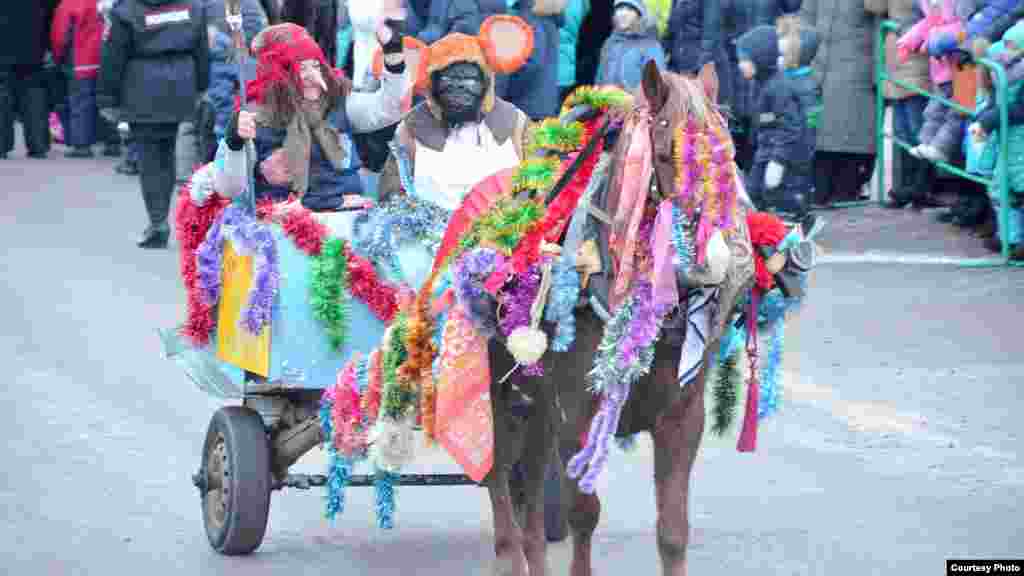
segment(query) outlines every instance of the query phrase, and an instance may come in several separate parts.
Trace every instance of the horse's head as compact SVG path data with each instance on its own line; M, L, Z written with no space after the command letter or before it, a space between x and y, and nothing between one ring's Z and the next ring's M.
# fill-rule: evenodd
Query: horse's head
M688 126L704 134L716 129L723 137L720 145L728 149L724 151L732 158L734 151L724 120L717 110L716 105L718 87L714 69L709 65L704 67L696 78L662 71L652 60L645 66L637 98L640 109L651 117L651 141L655 173L659 190L663 196L671 196L678 187L683 158L679 158L681 141Z

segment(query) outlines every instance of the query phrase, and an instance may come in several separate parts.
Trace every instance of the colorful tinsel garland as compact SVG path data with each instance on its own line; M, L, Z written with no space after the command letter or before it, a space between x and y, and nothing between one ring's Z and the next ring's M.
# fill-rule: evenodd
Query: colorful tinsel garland
M330 238L324 244L320 253L312 257L311 268L310 302L314 316L323 326L327 334L330 346L339 351L343 345L348 327L350 308L348 284L348 271L345 242L338 238Z
M585 494L594 493L596 481L606 464L612 439L617 429L620 416L633 384L643 375L649 372L654 359L658 335L668 310L657 310L654 305L651 283L640 281L634 284L626 300L607 324L594 360L594 367L587 376L593 380L592 388L602 394L601 407L591 422L585 446L569 462L567 468L570 477L578 480L580 489ZM636 358L630 364L623 363L628 358Z
M216 325L213 306L206 303L200 294L198 278L198 263L196 257L196 249L201 245L209 230L230 201L215 195L201 206L192 202L189 191L190 181L179 194L175 212L175 227L177 241L180 247L179 256L181 274L186 292L186 319L180 331L193 345L201 347L207 344Z
M572 92L564 101L562 107L562 114L578 105L585 105L606 112L626 113L632 108L634 101L632 95L618 88L609 86L598 87L590 86L581 86Z
M267 225L246 214L240 206L230 204L221 214L208 231L206 237L196 250L199 293L205 305L214 306L219 300L221 288L222 262L224 242L230 240L235 250L241 255L252 255L254 264L253 285L250 291L246 308L242 316L243 327L251 334L258 334L271 320L273 304L280 282L276 245L272 234Z
M584 125L578 121L565 125L557 118L547 118L534 127L528 134L527 155L531 156L542 151L550 151L562 153L567 153L577 150L582 146L585 133Z
M502 313L499 319L499 326L506 339L518 328L531 326L531 309L540 289L541 281L541 273L540 266L534 265L524 273L518 274L515 278L499 295ZM543 368L540 362L536 362L523 367L523 374L529 376L543 376Z

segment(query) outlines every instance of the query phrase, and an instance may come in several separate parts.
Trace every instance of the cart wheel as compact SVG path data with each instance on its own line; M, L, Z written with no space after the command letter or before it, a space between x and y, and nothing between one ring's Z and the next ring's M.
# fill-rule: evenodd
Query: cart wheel
M203 482L202 505L205 530L212 548L225 555L243 555L251 553L260 546L265 533L269 512L271 482L269 441L261 418L257 412L243 406L227 406L216 411L211 420L206 437L200 474Z

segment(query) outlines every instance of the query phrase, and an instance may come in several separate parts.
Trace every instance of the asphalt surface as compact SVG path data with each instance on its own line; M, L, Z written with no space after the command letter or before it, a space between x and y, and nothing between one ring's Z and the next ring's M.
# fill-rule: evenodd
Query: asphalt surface
M0 362L9 369L0 414L0 434L7 438L7 460L0 475L0 573L15 575L314 574L441 575L482 573L491 556L490 514L485 491L474 488L404 488L399 491L397 529L385 533L374 528L371 490L351 489L347 512L333 526L323 519L323 492L275 492L268 535L259 552L247 558L223 558L211 552L203 532L198 494L188 480L198 465L207 422L220 403L198 391L170 361L163 360L156 331L181 320L184 300L175 251L142 251L133 242L146 221L136 179L114 174L112 159L65 160L58 146L47 160L28 160L21 149L0 165L0 241L6 246L0 304ZM807 308L789 335L784 410L762 426L758 453L741 456L728 440L706 439L693 479L691 573L856 576L867 574L943 574L946 557L1024 557L1022 429L1024 366L1020 336L1024 320L1024 270L967 270L941 265L825 263L818 269ZM598 574L657 574L651 459L646 439L634 453L616 452L602 481L603 515L594 546ZM920 253L972 256L977 242L946 238L946 229L915 213L857 209L827 214L832 225L822 242L831 254ZM424 454L417 469L457 472L443 454ZM567 574L568 546L551 546L552 574ZM296 469L322 473L325 458L315 450Z

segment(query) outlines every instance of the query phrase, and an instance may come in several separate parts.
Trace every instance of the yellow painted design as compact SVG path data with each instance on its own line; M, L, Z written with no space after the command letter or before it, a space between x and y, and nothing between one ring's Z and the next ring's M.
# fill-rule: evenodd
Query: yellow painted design
M253 256L242 256L237 253L229 240L225 240L222 263L222 287L218 313L217 334L217 356L220 360L265 377L269 376L270 358L270 335L269 324L264 326L259 335L252 335L243 328L241 322L253 282Z

